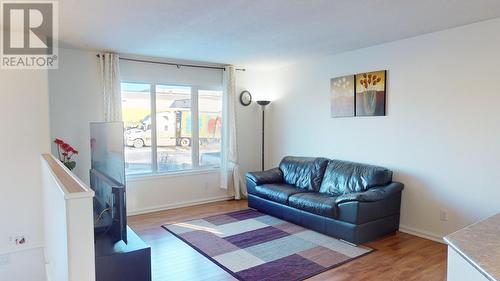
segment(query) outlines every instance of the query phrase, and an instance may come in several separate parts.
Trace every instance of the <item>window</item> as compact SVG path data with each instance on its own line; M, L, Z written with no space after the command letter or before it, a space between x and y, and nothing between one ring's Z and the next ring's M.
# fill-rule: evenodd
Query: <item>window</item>
M222 92L205 87L168 85L159 83L130 83L122 82L122 108L125 131L125 151L126 173L132 175L155 174L215 167L220 166L222 117Z
M151 118L151 94L150 96L151 86L148 84L134 83L121 83L122 107L122 119L124 123L125 131L125 151L126 173L131 175L136 174L152 173L152 151L151 147L152 143Z
M185 87L162 85L156 85L156 109L157 119L156 123L157 154L158 172L164 172L192 169L192 152L191 143L192 139L191 96L191 87Z
M199 166L220 166L221 149L222 117L222 92L218 91L214 91L198 90L198 107L199 129L199 139L200 145L199 152Z

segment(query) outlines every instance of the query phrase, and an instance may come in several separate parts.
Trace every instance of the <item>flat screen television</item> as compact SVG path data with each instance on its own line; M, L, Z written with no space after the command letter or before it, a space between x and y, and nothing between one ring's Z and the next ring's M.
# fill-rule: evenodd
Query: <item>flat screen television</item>
M93 204L94 214L94 227L95 235L107 235L111 236L113 240L118 241L122 240L127 243L126 195L123 126L123 122L92 122L90 126L91 161L90 178L90 186L95 191L95 195Z

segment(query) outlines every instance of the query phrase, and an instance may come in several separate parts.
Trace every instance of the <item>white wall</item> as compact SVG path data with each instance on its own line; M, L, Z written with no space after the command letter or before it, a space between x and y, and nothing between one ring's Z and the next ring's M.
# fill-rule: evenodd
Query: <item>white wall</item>
M271 153L268 166L275 166L284 155L324 156L385 166L395 171L394 179L405 184L402 206L401 226L409 230L413 230L436 237L440 237L474 221L500 211L498 200L500 196L498 165L500 157L500 96L497 73L500 73L500 60L498 54L500 47L500 19L498 19L345 53L260 74L250 84L259 85L263 77L273 77L268 92L273 102L269 114ZM379 69L388 69L387 117L330 118L329 78ZM444 222L439 220L440 210L449 211L449 221Z
M89 181L90 153L90 135L89 122L99 122L104 120L103 101L100 94L99 71L98 61L94 52L81 51L59 48L59 69L49 71L48 77L49 81L50 119L51 139L60 138L69 143L80 152L76 158L77 166L73 172L88 184ZM52 153L56 155L56 145L51 143Z
M229 198L231 194L220 188L219 175L217 171L209 171L199 173L171 175L166 176L150 177L128 180L127 183L127 210L129 214L136 214L202 203L224 200Z
M0 164L1 193L0 200L0 255L7 256L9 263L5 265L0 265L0 280L12 280L12 276L16 275L16 280L43 280L44 276L43 265L43 255L41 247L43 243L42 214L41 187L41 168L39 159L41 154L49 150L48 92L47 87L47 71L39 70L0 70L0 95L1 99L0 110L3 122L0 137L2 141L0 148L1 159ZM16 246L14 240L9 239L17 235L25 235L27 243L23 246Z
M122 81L133 82L141 82L160 83L178 85L190 85L216 87L222 87L222 75L223 71L219 69L208 69L185 67L176 68L176 66L160 64L156 64L123 60L120 60L120 73ZM149 60L161 62L162 61L172 62L169 60L158 58L139 58ZM131 58L138 58L137 56L127 55L123 55L124 57Z
M8 264L4 265L5 264L0 265L0 280L4 280L9 281L13 280L18 281L45 281L44 252L42 247L38 247L14 252L10 251L6 254L0 254L1 257L7 257Z
M239 101L239 95L242 91L247 90L252 94L252 103L248 106L243 106L238 102L236 114L237 122L237 131L238 147L240 163L243 174L249 171L261 171L261 162L262 112L260 107L255 102L258 100L274 97L274 85L271 83L276 76L274 72L265 72L252 70L248 70L244 72L237 72L236 79L238 98ZM266 147L265 156L269 156L269 136L267 127L266 132ZM272 108L272 104L267 107Z
M59 70L51 71L49 75L51 130L51 138L60 137L72 144L81 152L77 159L75 174L88 183L88 170L90 166L89 130L89 121L103 121L103 103L100 95L98 71L99 65L94 52L72 49L60 49ZM218 171L199 174L189 174L171 176L146 178L130 180L127 184L127 208L129 213L133 214L190 204L225 199L233 194L219 188L219 180ZM161 81L165 83L188 84L196 83L200 85L215 86L222 84L222 72L218 70L202 70L194 68L184 68L178 69L174 66L169 66L121 61L121 79L128 81ZM240 140L239 145L240 161L243 171L260 169L260 112L256 105L245 107L238 105L237 110L237 132ZM246 83L254 74L247 72L237 72L237 92L247 89ZM51 146L55 154L55 146Z

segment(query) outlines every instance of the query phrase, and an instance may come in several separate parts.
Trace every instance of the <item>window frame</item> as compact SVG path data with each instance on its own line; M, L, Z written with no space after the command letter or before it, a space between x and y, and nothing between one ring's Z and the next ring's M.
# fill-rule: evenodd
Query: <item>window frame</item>
M216 171L220 168L220 165L207 165L201 166L199 161L200 157L199 152L200 152L199 131L199 107L198 94L199 90L212 91L220 91L221 93L222 103L224 103L224 93L222 85L218 86L201 85L199 84L194 85L164 82L163 81L131 80L120 80L120 84L124 83L147 84L150 86L150 105L151 127L151 172L142 173L126 174L127 178L138 180L145 178L170 177L188 174L198 174ZM157 122L156 89L157 85L169 86L188 87L191 89L190 95L191 103L191 126L192 130L191 145L191 160L192 164L190 169L186 169L171 171L158 171L157 152L158 152L157 141ZM221 143L221 157L223 148ZM223 115L221 119L225 119ZM222 115L225 113L222 110Z

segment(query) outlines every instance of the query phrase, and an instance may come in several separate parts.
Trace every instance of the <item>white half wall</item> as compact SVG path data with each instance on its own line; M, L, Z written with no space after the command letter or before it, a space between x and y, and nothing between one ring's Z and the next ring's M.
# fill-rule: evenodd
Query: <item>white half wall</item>
M47 154L41 157L42 169L42 187L44 231L45 235L44 244L45 267L47 275L47 281L95 281L94 227L93 206L94 192L85 185L55 158L51 155Z
M3 119L0 137L2 141L0 152L2 159L0 163L1 194L0 199L0 255L3 261L0 265L0 280L13 280L13 276L18 280L43 280L45 276L43 262L43 236L41 186L41 167L39 159L41 154L49 151L48 91L47 86L47 70L0 70L1 99L0 110ZM15 245L15 237L25 235L26 243L20 246Z
M405 183L402 205L401 227L425 233L429 236L441 237L479 219L489 216L500 211L498 200L500 196L498 165L500 157L500 93L498 85L500 38L500 18L444 31L340 54L284 68L260 73L248 84L257 86L268 77L272 77L267 91L273 102L268 113L271 154L267 167L274 166L286 155L321 156L386 166L394 171L394 180ZM387 106L387 117L330 118L330 78L334 77L379 69L388 69ZM440 211L448 211L449 221L440 221Z

